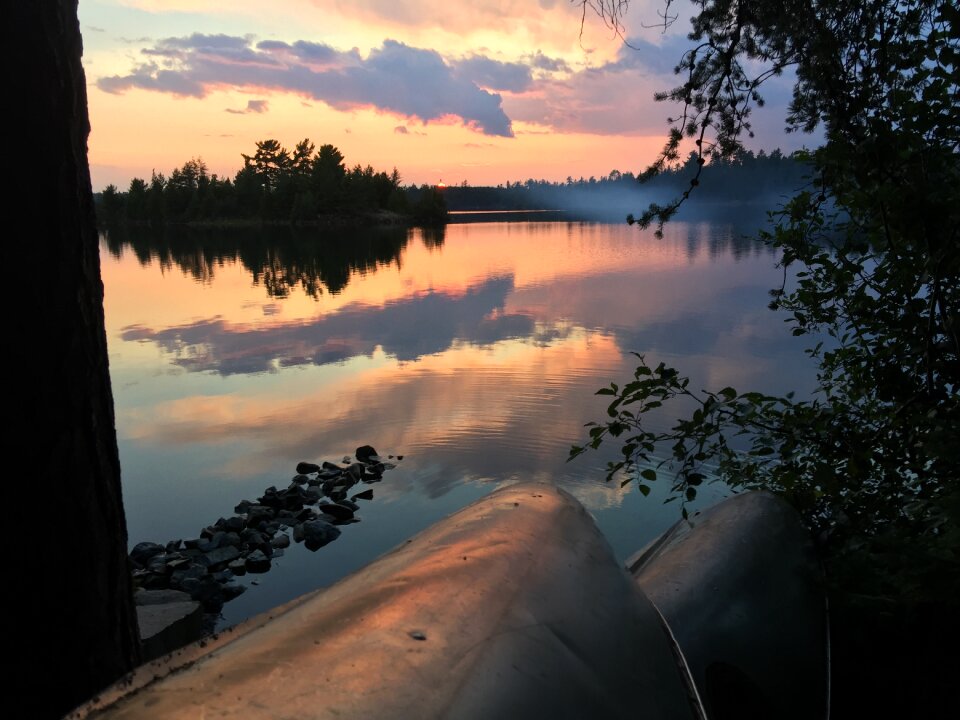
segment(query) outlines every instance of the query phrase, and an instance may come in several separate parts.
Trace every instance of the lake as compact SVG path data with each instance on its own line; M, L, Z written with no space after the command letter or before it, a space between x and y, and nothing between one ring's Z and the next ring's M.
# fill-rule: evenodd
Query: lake
M679 368L698 387L807 392L815 370L777 313L767 310L768 290L781 280L774 253L745 237L762 221L672 223L662 239L623 224L563 221L532 215L530 221L453 222L444 229L240 229L113 232L101 242L107 328L129 543L197 537L201 528L231 513L241 499L255 500L267 486L287 487L299 461L340 460L364 443L402 459L361 503L360 522L342 527L340 539L314 553L293 544L268 574L239 577L248 590L224 607L222 624L230 624L345 576L434 522L502 485L528 479L555 482L584 502L622 560L679 519L679 504L664 504L663 479L647 499L632 486L604 482L604 465L618 454L614 445L566 463L568 448L585 438L584 422L603 417L606 402L594 391L633 374L632 350ZM709 484L694 507L718 501L727 489ZM665 412L651 421L665 428L674 415Z

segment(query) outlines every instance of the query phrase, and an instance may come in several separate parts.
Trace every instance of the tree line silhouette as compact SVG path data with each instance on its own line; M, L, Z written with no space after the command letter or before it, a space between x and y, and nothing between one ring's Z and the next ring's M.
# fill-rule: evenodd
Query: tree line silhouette
M168 223L211 222L241 220L275 223L307 224L339 217L367 218L380 214L381 218L406 219L420 224L444 221L446 212L442 194L430 186L403 188L397 168L388 173L359 165L347 170L343 154L332 144L323 144L318 150L309 139L302 140L290 151L273 138L256 142L256 150L252 155L242 154L244 165L232 179L211 174L201 158L192 158L166 175L154 171L149 181L135 176L124 193L111 183L99 196L98 216L105 225L123 222L156 225Z
M443 192L450 211L550 209L571 211L588 217L609 215L627 209L636 209L660 198L665 199L685 190L698 169L697 154L692 151L686 160L675 164L649 180L643 181L635 174L614 169L606 176L574 179L571 175L561 182L530 179L491 186L471 186L466 183L447 187ZM699 196L702 202L725 203L750 203L767 202L772 194L792 192L803 184L807 172L804 163L776 149L770 152L742 150L730 158L714 157L700 175Z

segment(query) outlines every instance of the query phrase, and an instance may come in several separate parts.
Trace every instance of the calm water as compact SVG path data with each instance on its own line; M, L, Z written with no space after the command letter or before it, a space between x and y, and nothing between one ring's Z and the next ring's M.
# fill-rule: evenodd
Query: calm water
M107 327L130 543L193 537L244 498L255 499L267 485L287 486L298 460L339 459L363 443L405 458L384 480L338 540L315 553L293 545L267 575L240 578L260 582L224 608L224 622L231 623L346 575L433 522L506 483L533 478L559 483L584 502L623 559L678 519L678 505L604 483L602 468L616 448L565 463L568 447L584 438L583 422L601 418L605 404L593 391L632 372L629 350L678 366L699 386L782 391L809 388L812 368L777 314L766 309L768 289L779 281L772 254L740 236L752 226L675 223L662 240L623 225L536 221L453 224L438 233L395 229L330 233L245 230L109 237L102 245ZM725 490L714 484L699 503L715 502Z

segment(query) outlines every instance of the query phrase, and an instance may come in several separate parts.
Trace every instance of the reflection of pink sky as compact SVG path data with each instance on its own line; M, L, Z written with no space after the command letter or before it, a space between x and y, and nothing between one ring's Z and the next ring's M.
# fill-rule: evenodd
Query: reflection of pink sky
M244 475L274 468L278 459L294 457L310 458L326 451L332 459L375 436L379 446L410 454L441 451L446 447L467 453L472 437L510 437L529 446L529 461L551 464L581 432L581 399L565 391L589 378L588 388L597 382L591 378L612 373L620 366L620 352L611 336L578 332L544 346L509 340L485 349L461 345L398 367L391 362L359 361L349 371L328 377L320 370L292 371L263 389L252 388L243 394L190 396L119 411L118 424L123 438L172 446L199 443L243 443L258 449L224 468L228 473Z
M729 283L742 282L751 264L710 257L703 247L692 257L687 257L684 239L698 228L681 223L672 224L662 242L631 227L547 223L531 226L504 224L449 225L442 251L427 249L419 240L418 230L402 255L401 262L364 275L353 274L347 286L336 296L325 292L317 301L296 288L285 300L270 299L263 288L254 286L249 272L236 262L214 267L215 282L201 285L172 266L160 274L155 261L146 273L130 256L119 261L104 252L102 273L108 292L105 300L109 335L114 338L122 327L145 323L154 330L181 325L218 316L237 329L307 321L352 305L377 307L434 291L456 298L489 277L512 276L517 293L529 287L557 287L556 292L543 295L539 305L521 308L511 305L508 309L529 311L541 320L580 316L585 303L597 306L601 316L622 312L636 319L637 307L624 306L622 291L611 286L606 296L588 298L572 296L563 281L618 271L642 276L649 289L641 288L645 314L678 302L689 305L700 300L703 293L717 290L699 283L689 284L680 296L670 269L681 270L686 278L699 267L704 274L719 261L730 265ZM624 254L623 247L636 242L633 251ZM550 317L544 316L544 307L551 308Z

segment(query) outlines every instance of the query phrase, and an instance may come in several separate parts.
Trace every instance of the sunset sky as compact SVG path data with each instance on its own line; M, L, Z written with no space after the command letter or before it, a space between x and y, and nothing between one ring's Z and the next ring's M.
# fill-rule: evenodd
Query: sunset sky
M339 147L348 163L399 169L405 183L492 184L531 177L551 180L641 170L662 146L670 105L652 102L652 94L675 85L672 69L686 46L687 23L682 20L666 33L642 27L655 21L659 0L636 0L625 25L629 48L589 13L581 35L580 9L566 0L271 0L79 0L92 129L88 148L95 191L112 182L125 190L134 175L149 178L152 168L165 173L193 157L202 157L212 172L232 176L242 165L241 153L253 154L255 141L275 137L289 148L305 137ZM766 88L767 107L756 113L754 148L793 150L809 138L782 134L789 82L780 80Z

